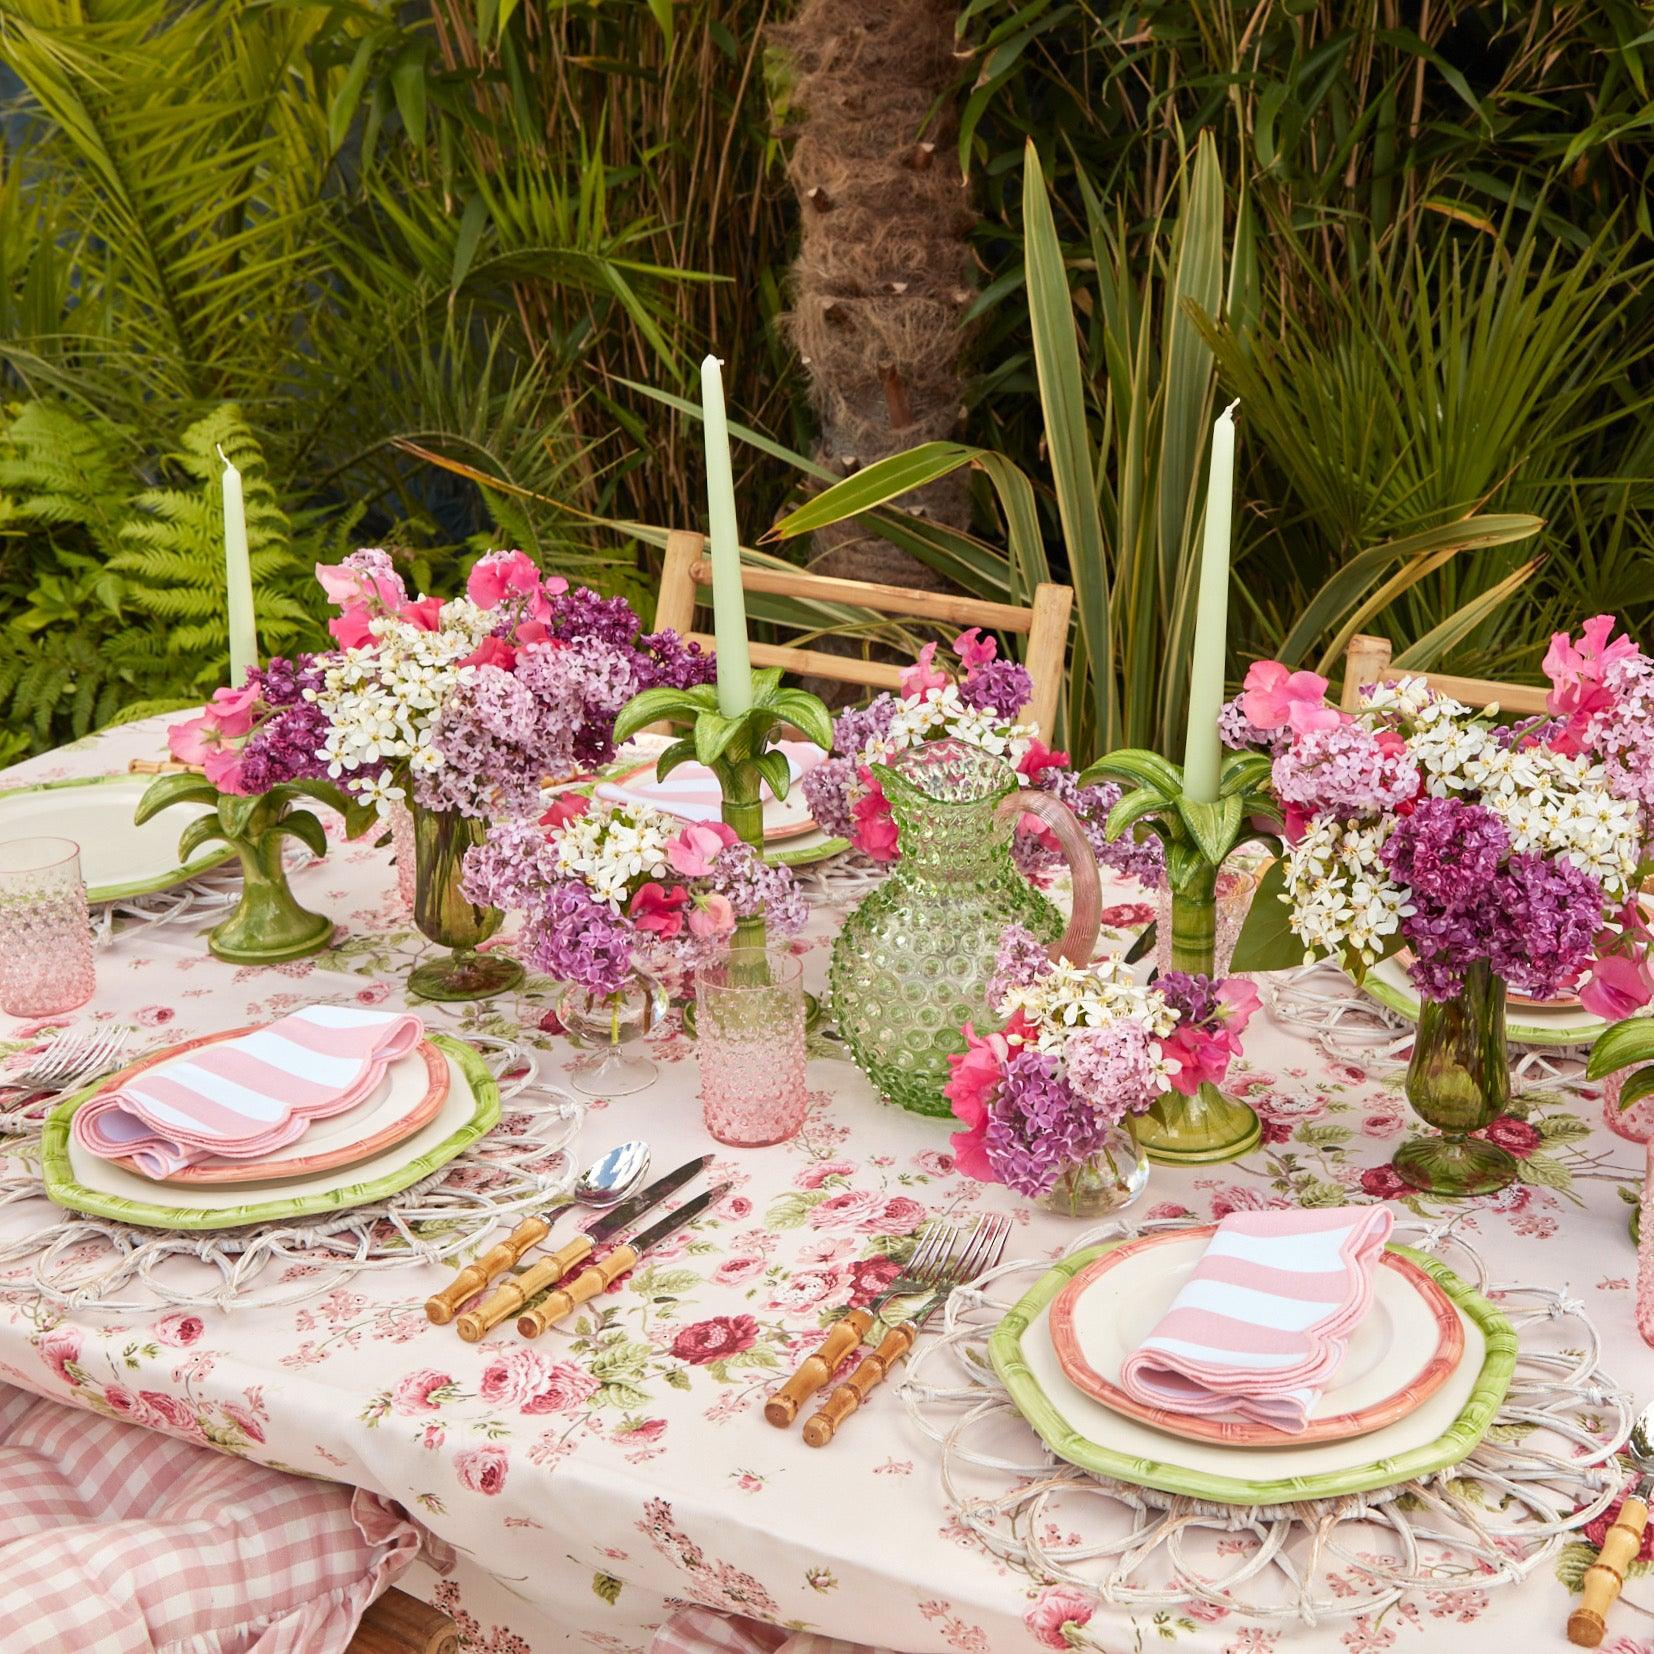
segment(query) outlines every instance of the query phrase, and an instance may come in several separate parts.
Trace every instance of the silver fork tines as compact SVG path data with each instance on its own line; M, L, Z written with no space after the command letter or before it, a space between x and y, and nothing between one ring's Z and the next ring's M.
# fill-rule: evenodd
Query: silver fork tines
M61 1089L80 1076L100 1072L114 1065L131 1036L132 1028L122 1025L106 1025L84 1033L62 1032L29 1067L5 1082L7 1088L24 1090Z

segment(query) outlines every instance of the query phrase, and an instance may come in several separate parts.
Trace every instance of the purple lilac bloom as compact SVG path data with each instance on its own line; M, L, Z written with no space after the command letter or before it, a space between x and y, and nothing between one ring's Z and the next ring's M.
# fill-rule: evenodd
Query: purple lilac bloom
M1197 1027L1212 1023L1218 1018L1220 1007L1214 980L1203 974L1167 970L1157 975L1154 984L1172 1008L1178 1012L1180 1021Z
M834 722L833 753L853 759L859 756L873 741L887 736L898 705L897 699L888 693L882 693L864 707L849 708L839 713Z
M1284 800L1342 816L1387 812L1418 794L1420 777L1415 761L1405 752L1387 754L1373 733L1358 723L1350 722L1304 732L1274 758L1272 773L1276 792Z
M524 934L531 964L552 977L573 983L602 998L622 990L633 971L634 927L574 880L562 880L548 887L541 910L529 912Z
M993 972L986 989L987 1002L999 1009L1006 994L1012 989L1029 986L1052 972L1052 962L1045 947L1024 926L1012 924L1005 930L997 950Z
M963 704L976 710L997 712L1006 717L1014 717L1032 698L1032 680L1026 668L1013 661L996 658L970 670L958 682L959 697Z
M1069 1036L1064 1048L1066 1076L1071 1089L1107 1123L1118 1123L1126 1114L1146 1111L1158 1097L1164 1083L1156 1076L1156 1045L1147 1027L1133 1018L1120 1018L1100 1028L1081 1031Z
M1107 1123L1059 1077L1056 1057L1025 1049L1013 1054L1005 1063L1004 1076L989 1104L984 1146L990 1164L1001 1182L1032 1198L1048 1193L1061 1175L1093 1154L1103 1141Z
M461 888L467 899L482 905L529 913L541 904L546 887L558 879L555 847L537 821L519 818L494 824L484 841L467 852L463 861Z
M1575 982L1591 959L1605 899L1600 882L1570 862L1533 853L1512 855L1489 897L1495 917L1491 934L1490 961L1494 972L1536 998L1551 998Z
M251 668L244 682L258 685L259 699L268 708L241 749L240 786L247 794L257 794L286 781L317 778L326 775L326 764L318 757L327 735L327 719L315 702L304 700L305 691L319 689L323 675L313 656L305 653L294 660L274 656L263 668Z
M1603 682L1612 699L1608 707L1592 716L1583 732L1586 745L1601 754L1607 771L1609 790L1617 797L1636 800L1647 810L1654 809L1654 663L1641 655L1613 661L1605 668Z
M713 682L716 675L716 656L696 643L684 640L672 629L639 636L635 645L638 656L638 681L640 690L658 687L686 689Z
M1399 823L1379 853L1392 877L1422 899L1445 906L1485 900L1493 878L1510 847L1509 834L1500 818L1488 808L1451 798L1425 798Z
M856 764L852 758L835 756L825 760L806 773L801 784L814 821L823 831L833 836L849 838L853 824L851 793L857 782Z
M1148 886L1158 885L1164 877L1163 847L1159 838L1146 828L1139 840L1134 827L1112 841L1106 836L1106 818L1123 795L1123 788L1112 782L1082 786L1070 769L1047 768L1041 775L1039 787L1074 812L1100 865Z
M1233 750L1249 750L1254 749L1273 750L1282 743L1282 731L1265 729L1253 723L1247 716L1243 707L1244 693L1224 702L1220 710L1218 722L1220 738L1225 746Z
M711 864L711 890L727 897L737 919L763 917L771 934L790 937L803 929L808 919L808 904L790 867L768 864L749 844L740 842L724 847Z
M551 600L547 625L553 635L564 640L595 639L622 650L630 648L638 636L641 626L636 614L624 597L616 596L604 598L588 587L573 587Z
M454 809L471 818L530 813L539 806L541 781L551 757L540 707L522 680L499 667L481 666L464 672L433 724L432 743L444 760L438 769L414 776L415 799L426 809Z

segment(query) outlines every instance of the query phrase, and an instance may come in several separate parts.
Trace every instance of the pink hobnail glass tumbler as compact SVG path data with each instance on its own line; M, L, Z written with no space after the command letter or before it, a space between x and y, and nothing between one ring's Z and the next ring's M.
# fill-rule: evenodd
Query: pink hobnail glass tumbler
M405 803L396 801L389 810L389 823L393 858L399 895L403 904L411 911L414 905L417 883L415 833L413 815Z
M0 1010L19 1018L52 1015L76 1008L91 998L95 984L91 931L85 887L80 870L78 844L65 838L37 837L0 842Z
M701 1097L706 1128L717 1141L735 1147L760 1147L789 1139L801 1129L807 1108L805 1003L801 960L789 952L773 949L765 956L747 956L734 963L728 952L698 971L696 985L696 1039L701 1075Z
M1647 1344L1654 1348L1654 1097L1645 1098L1622 1111L1619 1105L1622 1084L1630 1070L1622 1069L1607 1076L1604 1082L1604 1111L1606 1123L1615 1134L1646 1146L1646 1168L1639 1212L1639 1239L1635 1302L1635 1313L1639 1333Z

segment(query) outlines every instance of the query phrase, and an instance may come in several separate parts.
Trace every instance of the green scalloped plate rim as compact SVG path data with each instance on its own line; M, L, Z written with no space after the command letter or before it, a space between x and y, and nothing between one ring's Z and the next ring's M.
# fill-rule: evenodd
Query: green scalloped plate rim
M235 851L227 846L221 849L207 852L176 868L147 879L87 888L87 901L92 905L153 893L173 887L234 858ZM143 778L130 775L113 774L55 780L0 789L0 800L16 795L73 788L131 782Z
M360 1184L234 1208L209 1211L196 1207L172 1207L135 1201L84 1187L74 1175L68 1152L71 1119L75 1111L107 1082L107 1076L67 1098L48 1115L42 1138L42 1169L46 1194L58 1205L86 1214L149 1227L188 1231L207 1231L286 1220L370 1204L404 1190L452 1161L494 1127L501 1115L498 1088L480 1055L472 1047L448 1034L431 1033L426 1037L453 1060L470 1086L476 1103L471 1119L419 1157L391 1173Z
M1033 1320L1081 1268L1123 1242L1116 1241L1089 1248L1057 1263L1000 1321L989 1338L990 1361L1017 1408L1047 1446L1065 1460L1100 1477L1226 1504L1267 1505L1350 1494L1387 1486L1452 1466L1468 1455L1483 1438L1507 1392L1515 1366L1518 1339L1510 1323L1492 1304L1440 1262L1403 1245L1391 1248L1431 1275L1453 1303L1482 1330L1487 1346L1481 1372L1457 1419L1436 1441L1370 1464L1294 1478L1255 1481L1210 1474L1124 1454L1090 1441L1062 1419L1022 1356L1021 1339Z
M1521 1044L1562 1048L1590 1045L1609 1024L1595 1017L1575 1028L1550 1024L1526 1023L1511 1017L1507 1011L1507 1035ZM1357 986L1377 1001L1411 1021L1418 1021L1420 1003L1416 995L1410 994L1395 984L1378 978L1369 970Z

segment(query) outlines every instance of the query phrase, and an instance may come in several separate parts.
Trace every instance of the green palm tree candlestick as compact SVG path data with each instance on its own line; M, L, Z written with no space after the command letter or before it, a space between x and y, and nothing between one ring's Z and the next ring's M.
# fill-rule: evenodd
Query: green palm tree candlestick
M204 776L194 773L158 775L141 798L133 820L140 826L164 809L180 804L211 805L213 813L199 816L180 835L180 858L186 862L206 843L218 838L235 850L245 881L237 908L207 934L209 950L218 958L237 964L268 964L303 957L321 950L332 937L333 921L302 907L288 888L283 860L284 838L295 838L320 858L326 854L327 839L320 819L310 811L292 807L305 796L337 810L344 818L347 838L357 838L376 819L372 807L361 803L330 782L317 779L288 780L255 795L221 793Z
M752 672L752 703L747 710L728 716L720 710L715 686L701 685L686 689L663 687L642 691L621 710L614 729L617 746L652 723L662 720L691 726L691 732L675 740L660 756L655 773L662 780L684 762L696 760L711 770L721 787L721 818L740 838L762 855L764 844L761 787L766 783L778 801L786 798L792 778L786 755L771 744L782 726L790 725L823 751L832 750L832 717L819 698L799 689L781 687L782 669L771 668ZM759 981L767 968L765 924L761 915L738 920L731 946L732 968Z
M1216 879L1224 860L1237 845L1252 838L1268 839L1253 823L1256 817L1279 820L1269 789L1270 759L1259 753L1232 753L1222 761L1216 802L1191 799L1184 794L1182 768L1146 749L1123 749L1105 756L1082 774L1081 784L1115 780L1128 788L1107 819L1106 833L1113 840L1140 823L1162 838L1171 902L1171 950L1173 969L1210 976L1215 973ZM1262 1126L1252 1108L1204 1082L1192 1097L1168 1091L1133 1126L1139 1142L1152 1161L1169 1164L1201 1164L1231 1159L1250 1150L1259 1140Z

